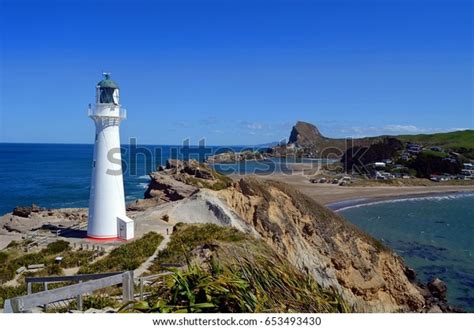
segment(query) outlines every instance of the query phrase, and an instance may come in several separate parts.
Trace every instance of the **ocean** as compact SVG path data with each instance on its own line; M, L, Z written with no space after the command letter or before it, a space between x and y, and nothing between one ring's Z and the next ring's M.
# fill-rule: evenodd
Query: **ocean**
M0 215L11 211L15 206L36 204L42 207L52 208L77 207L87 207L88 203L92 165L93 145L75 144L20 144L0 143ZM122 149L122 156L126 202L130 202L138 198L142 198L149 182L148 172L156 170L157 166L162 165L170 158L181 158L186 157L202 160L208 155L230 150L240 151L248 147L243 146L221 147L215 146L204 148L176 146L170 145L140 145L136 146L124 145ZM266 161L248 161L236 164L225 164L215 165L216 169L225 174L238 173L257 173L261 174L286 171L290 169L286 164L302 161L296 160L273 159ZM303 160L304 163L312 160Z
M416 270L419 279L425 283L435 277L439 277L447 283L448 289L448 301L453 305L459 306L470 312L474 312L474 193L460 193L448 195L390 200L340 208L339 213L366 232L379 239L403 257L407 265Z

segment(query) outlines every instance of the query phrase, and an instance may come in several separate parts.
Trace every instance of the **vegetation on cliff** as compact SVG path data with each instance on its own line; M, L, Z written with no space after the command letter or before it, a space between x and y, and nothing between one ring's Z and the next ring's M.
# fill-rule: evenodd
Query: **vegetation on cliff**
M173 274L166 279L166 283L157 286L146 301L134 304L133 310L143 312L346 312L350 309L340 296L331 289L324 289L309 275L300 271L278 255L262 241L253 238L233 228L222 227L210 224L201 224L197 225L177 225L166 249L160 252L155 263L149 271L160 272L162 263L185 263L182 268L174 270Z

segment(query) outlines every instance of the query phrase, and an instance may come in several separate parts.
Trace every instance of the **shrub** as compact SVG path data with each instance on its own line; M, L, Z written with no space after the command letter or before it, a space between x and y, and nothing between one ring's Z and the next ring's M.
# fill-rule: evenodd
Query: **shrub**
M164 285L160 286L147 300L133 304L132 311L165 313L172 312L223 312L228 313L247 312L350 312L349 307L338 294L328 289L323 289L310 277L278 262L270 264L261 259L256 260L249 257L238 258L236 263L232 265L222 264L214 258L202 266L190 263L185 271L175 270Z
M1 264L5 263L8 257L8 254L4 252L0 252L0 263L3 263Z
M57 254L71 249L70 244L69 242L62 240L57 240L47 245L46 249L44 252L47 254Z

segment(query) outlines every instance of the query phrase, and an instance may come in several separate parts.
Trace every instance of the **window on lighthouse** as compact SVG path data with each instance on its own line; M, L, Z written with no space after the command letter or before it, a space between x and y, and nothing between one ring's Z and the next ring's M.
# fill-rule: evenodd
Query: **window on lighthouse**
M114 91L117 89L113 88L100 88L100 103L115 103L114 100Z

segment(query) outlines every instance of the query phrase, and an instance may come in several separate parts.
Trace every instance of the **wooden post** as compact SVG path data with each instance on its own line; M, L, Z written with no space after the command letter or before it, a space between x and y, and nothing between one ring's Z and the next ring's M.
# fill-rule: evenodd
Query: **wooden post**
M76 300L77 306L77 310L82 311L83 307L83 299L81 294L77 296ZM82 280L80 280L79 283L82 283Z
M44 291L48 291L48 282L44 282ZM47 304L44 304L43 309L44 307L44 312L46 312L47 308Z
M144 281L143 277L141 277L139 278L140 292L140 300L142 301L144 298Z
M4 313L14 313L11 303L11 300L7 299L6 301L5 299L4 306Z
M122 276L123 280L122 284L123 294L123 301L126 302L133 301L134 299L134 288L133 271L126 271L128 272L124 272Z

